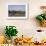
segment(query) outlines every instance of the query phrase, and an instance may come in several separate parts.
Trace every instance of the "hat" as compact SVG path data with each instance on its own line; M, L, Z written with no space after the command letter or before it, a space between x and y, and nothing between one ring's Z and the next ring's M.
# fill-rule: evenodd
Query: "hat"
M46 6L40 6L40 9L46 9Z

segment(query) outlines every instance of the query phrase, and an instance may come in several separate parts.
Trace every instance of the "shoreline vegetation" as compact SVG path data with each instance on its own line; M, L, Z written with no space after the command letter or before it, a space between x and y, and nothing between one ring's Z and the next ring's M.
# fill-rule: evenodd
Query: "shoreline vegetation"
M13 11L15 10L12 11L8 10L8 16L11 17L24 17L25 15L25 11Z

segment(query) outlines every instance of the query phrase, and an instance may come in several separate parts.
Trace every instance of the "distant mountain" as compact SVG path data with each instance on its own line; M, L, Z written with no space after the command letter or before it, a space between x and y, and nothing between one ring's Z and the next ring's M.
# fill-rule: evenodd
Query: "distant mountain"
M24 11L10 11L10 10L7 12L12 13L19 13L24 14L26 12Z

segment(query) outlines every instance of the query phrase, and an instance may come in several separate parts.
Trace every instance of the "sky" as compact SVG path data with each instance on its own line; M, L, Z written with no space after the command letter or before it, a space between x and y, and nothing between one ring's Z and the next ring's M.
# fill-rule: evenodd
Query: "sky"
M25 11L25 5L8 5L8 10L12 10L11 11L13 10L20 11Z

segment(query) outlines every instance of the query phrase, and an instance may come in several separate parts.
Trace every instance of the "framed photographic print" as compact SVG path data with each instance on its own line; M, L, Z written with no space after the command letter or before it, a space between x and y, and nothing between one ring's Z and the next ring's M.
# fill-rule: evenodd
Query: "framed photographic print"
M27 19L28 15L28 4L26 3L8 3L8 19Z

